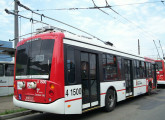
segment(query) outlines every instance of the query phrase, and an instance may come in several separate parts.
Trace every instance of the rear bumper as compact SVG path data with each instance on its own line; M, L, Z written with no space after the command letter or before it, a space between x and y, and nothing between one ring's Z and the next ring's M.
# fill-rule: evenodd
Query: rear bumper
M13 95L13 101L14 105L18 106L19 107L25 108L38 111L53 113L60 114L64 114L64 98L59 99L54 102L53 102L49 104L34 103L21 101L17 100Z
M164 84L165 86L165 81L157 81L157 84L162 84L163 85Z

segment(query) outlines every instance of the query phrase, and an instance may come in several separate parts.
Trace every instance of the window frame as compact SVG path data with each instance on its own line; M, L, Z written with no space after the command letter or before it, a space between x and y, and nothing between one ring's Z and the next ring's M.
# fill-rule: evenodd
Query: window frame
M4 64L1 64L0 63L0 67L2 65L3 69L3 74L0 74L0 78L1 77L5 76L5 69Z
M4 75L9 77L14 76L14 64L5 64L4 66L5 70L4 68L5 72L4 70ZM7 71L6 66L8 65L12 65L13 66L13 70L12 73L13 71L12 75L7 75L7 73L6 69ZM11 71L10 70L10 72L11 72Z
M67 46L67 51L66 51L66 79L67 79L67 82L69 85L75 84L76 83L76 62L75 62L75 49L73 47ZM73 62L74 67L71 69L71 66L70 69L68 69L68 56L70 55L68 54L69 53L69 50L72 50L73 53L72 55L73 55L72 57L73 57L73 61L72 62ZM74 75L73 78L74 78L73 82L71 82L69 78L68 70L70 73L74 71L74 74L73 74ZM70 70L70 71L69 70ZM72 71L71 70L72 70ZM70 77L71 78L71 77Z
M111 54L103 53L102 55L102 60L103 74L103 81L111 82L112 81L118 81L119 80L118 73L118 68L117 67L118 63L117 58L118 56ZM110 58L114 59L113 60L113 64L108 64L108 58L111 62ZM111 76L112 76L113 73L115 76L116 77L110 77L112 78L108 79L108 75ZM106 63L104 66L103 63L103 58L106 62ZM111 72L112 70L116 72ZM104 59L103 57L104 55L105 57ZM108 72L108 68L110 68L109 70ZM112 57L107 57L110 56ZM109 72L111 73L108 73Z

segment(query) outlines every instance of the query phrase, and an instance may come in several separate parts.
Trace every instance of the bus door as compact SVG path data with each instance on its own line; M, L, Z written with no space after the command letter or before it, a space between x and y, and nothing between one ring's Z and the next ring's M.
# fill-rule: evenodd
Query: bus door
M132 61L130 60L125 59L124 62L124 74L126 85L126 96L130 96L133 95L133 76L132 73L133 75L132 70L133 72L132 67Z
M156 88L157 81L156 70L156 64L152 64L152 69L153 81L153 87Z
M84 109L92 107L99 105L99 90L98 88L99 84L97 74L98 76L98 71L97 73L98 67L97 67L98 62L97 58L98 58L96 54L89 53L83 52L81 52L81 74L82 90L82 109Z

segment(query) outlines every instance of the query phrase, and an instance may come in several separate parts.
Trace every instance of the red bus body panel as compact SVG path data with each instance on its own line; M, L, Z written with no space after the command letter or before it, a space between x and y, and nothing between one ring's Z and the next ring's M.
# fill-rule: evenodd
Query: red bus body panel
M159 84L159 81L165 81L165 71L164 60L155 60L155 62L161 62L162 64L162 71L157 71L157 80Z
M59 33L49 32L51 33L47 33L36 35L33 37L28 38L19 42L17 45L17 47L32 39L40 38L43 39L53 39L55 40L54 45L52 59L51 69L50 74L50 78L49 80L37 79L22 79L16 80L16 75L14 74L14 91L14 95L17 100L29 102L42 103L50 103L58 99L63 98L64 98L64 54L63 41L64 35L63 33ZM28 88L28 84L31 82L33 82L37 83L37 85L36 89L32 89ZM25 88L19 89L18 88L18 83L23 81L25 84ZM54 88L51 88L51 85L54 85ZM16 64L15 66L15 73L16 71Z

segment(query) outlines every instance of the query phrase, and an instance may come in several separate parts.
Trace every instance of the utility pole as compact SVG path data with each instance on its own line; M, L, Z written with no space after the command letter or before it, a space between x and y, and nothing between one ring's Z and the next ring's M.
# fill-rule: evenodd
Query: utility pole
M18 17L16 14L14 17L14 42L15 40L14 45L14 47L15 49L19 40L19 32L17 31L19 31L18 27L19 29L18 24ZM15 0L14 7L14 13L17 14L18 14L18 3L17 5L18 0Z
M138 55L140 55L140 42L138 38Z

